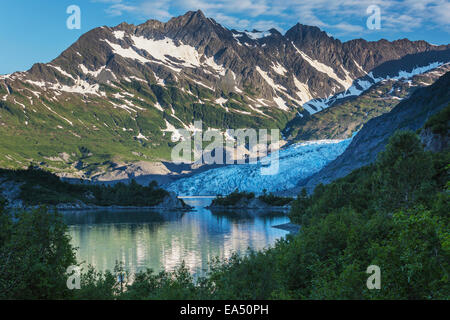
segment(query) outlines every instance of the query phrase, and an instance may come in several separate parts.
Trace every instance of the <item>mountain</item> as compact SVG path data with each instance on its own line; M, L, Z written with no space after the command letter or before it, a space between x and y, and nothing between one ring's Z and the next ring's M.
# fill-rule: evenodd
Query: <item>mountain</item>
M285 128L288 123L297 133L303 124L299 119L308 118L324 109L360 95L373 86L387 79L399 80L442 67L450 61L450 46L435 46L422 41L399 40L370 42L360 39L344 42L329 36L318 28L297 24L283 35L275 29L262 32L229 30L198 11L173 18L166 23L150 20L138 26L123 23L115 27L100 27L87 32L59 56L48 64L36 63L29 71L0 76L0 167L24 167L31 163L59 172L64 172L74 176L92 178L110 168L118 167L139 161L157 161L170 159L170 149L179 138L178 127L193 131L193 120L202 119L204 127L215 128L224 133L228 128ZM357 129L369 118L361 118L353 128ZM388 111L374 104L375 114Z
M415 131L423 127L427 120L433 115L444 109L450 107L450 72L447 72L432 85L415 91L410 98L405 100L400 103L391 111L367 122L354 138L346 150L338 157L317 173L302 181L299 186L293 189L292 192L297 192L304 187L311 190L320 183L328 183L336 179L344 176L356 169L373 162L376 158L377 154L384 149L390 136L397 130L411 130Z
M431 85L441 76L450 70L450 64L445 64L430 71L407 78L393 79L388 79L378 82L370 87L359 95L351 96L338 100L329 107L319 112L296 117L288 123L282 133L292 142L327 139L345 139L350 137L355 132L360 130L367 121L390 111L398 104L405 99L408 99L417 89Z

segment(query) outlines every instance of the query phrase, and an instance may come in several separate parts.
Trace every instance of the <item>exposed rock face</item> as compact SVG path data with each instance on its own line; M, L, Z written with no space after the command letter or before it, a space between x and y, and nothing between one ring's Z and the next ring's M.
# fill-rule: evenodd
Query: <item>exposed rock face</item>
M403 100L408 98L418 89L430 85L447 72L450 71L450 64L446 64L427 72L415 75L410 78L393 79L385 80L379 82L363 92L358 96L352 96L337 100L328 108L312 115L301 117L297 117L287 123L286 128L283 132L284 136L291 141L303 141L327 139L345 139L350 137L354 132L358 131L371 119L381 115L390 111Z
M183 200L178 199L176 194L172 192L170 192L168 196L165 197L161 203L156 206L155 207L155 208L166 209L188 209L191 207L187 205L182 201Z
M359 94L382 79L407 76L429 70L450 62L450 45L435 46L422 41L401 40L369 42L360 39L344 42L329 36L318 28L297 24L283 35L274 29L265 32L229 30L198 11L176 17L165 23L151 20L137 26L123 23L115 27L101 27L89 31L49 64L37 63L28 71L0 77L0 133L5 139L0 144L0 165L7 167L26 167L31 161L55 171L64 164L64 170L88 175L109 162L148 160L169 160L171 144L181 139L177 129L183 128L193 132L193 120L203 120L204 126L219 130L225 136L226 129L253 128L285 128L287 122L296 117L307 117L331 105L338 100ZM38 151L32 146L43 145ZM62 158L58 154L70 155Z
M383 150L388 141L389 137L397 130L411 130L415 131L422 128L428 118L442 109L447 106L450 101L450 72L448 72L432 85L425 88L419 89L408 99L403 101L390 112L382 115L369 121L354 138L350 145L343 154L329 164L323 169L306 180L301 182L298 188L291 191L297 193L302 187L306 187L310 192L319 183L325 184L348 174L353 170L375 161L378 153ZM442 140L433 142L432 137L427 140L430 148L439 148L445 143L449 143Z
M58 84L53 90L57 91L60 85L75 85L78 79L92 85L112 82L116 80L134 77L157 84L172 83L180 87L184 85L210 87L219 98L223 92L233 91L239 93L248 88L254 93L253 98L266 100L259 102L260 107L267 105L287 111L298 108L312 98L325 98L348 89L356 79L362 78L371 81L367 74L373 71L373 77L397 76L400 70L406 71L435 62L450 62L450 46L434 46L422 41L411 41L404 39L392 42L384 40L370 42L360 39L343 43L315 27L297 24L283 35L274 29L264 33L230 31L198 11L174 18L166 23L150 20L138 26L123 23L113 28L105 27L97 28L85 34L75 43L49 64L35 64L29 72L16 75L23 81L28 80ZM9 85L12 79L6 79Z

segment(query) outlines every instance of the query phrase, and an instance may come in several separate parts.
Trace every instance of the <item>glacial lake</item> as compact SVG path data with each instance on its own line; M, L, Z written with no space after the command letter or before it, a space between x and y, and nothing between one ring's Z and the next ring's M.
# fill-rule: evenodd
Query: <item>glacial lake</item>
M224 213L212 212L204 207L212 201L204 198L189 198L184 201L195 208L188 212L148 211L89 211L67 212L63 213L65 222L68 224L73 246L77 248L77 260L86 264L91 264L99 270L113 269L116 261L122 261L128 271L133 273L150 268L157 272L163 270L172 270L184 261L191 272L195 275L203 274L208 268L209 261L215 257L227 258L234 252L244 253L249 248L259 250L271 246L279 239L285 236L289 232L271 227L289 222L289 218L282 213L258 211L230 212Z

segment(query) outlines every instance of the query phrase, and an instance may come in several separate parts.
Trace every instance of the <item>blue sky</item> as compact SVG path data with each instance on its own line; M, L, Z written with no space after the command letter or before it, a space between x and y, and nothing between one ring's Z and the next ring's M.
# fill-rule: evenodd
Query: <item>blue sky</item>
M251 29L266 30L273 27L283 32L298 22L317 26L343 41L356 38L364 38L368 40L408 38L412 40L422 39L434 44L450 44L450 0L67 0L16 0L14 1L3 1L0 5L0 75L29 69L34 62L48 62L55 58L65 49L77 40L79 36L93 28L105 25L114 26L124 21L135 24L139 24L151 18L166 21L187 11L201 9L205 14L227 27L239 30ZM78 5L81 10L81 30L68 30L65 22L69 16L65 11L69 5ZM366 10L371 5L377 5L381 11L381 28L373 30L367 29L366 22L369 16Z

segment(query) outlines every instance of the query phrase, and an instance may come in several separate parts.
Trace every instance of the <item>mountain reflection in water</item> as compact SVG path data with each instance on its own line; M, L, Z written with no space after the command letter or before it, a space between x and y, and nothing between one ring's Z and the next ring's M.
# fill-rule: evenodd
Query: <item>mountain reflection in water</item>
M204 207L211 199L184 199L189 204L196 208L190 212L148 211L104 211L70 212L64 213L64 218L69 227L69 233L72 238L72 243L77 249L77 259L92 265L100 270L113 269L116 261L122 261L130 272L135 272L149 268L155 271L172 270L184 261L193 274L202 274L208 267L208 261L217 256L223 258L230 257L232 253L237 251L243 253L249 248L259 250L274 244L276 240L285 236L287 232L271 226L289 222L287 216L282 213L248 211L244 212L212 212Z

